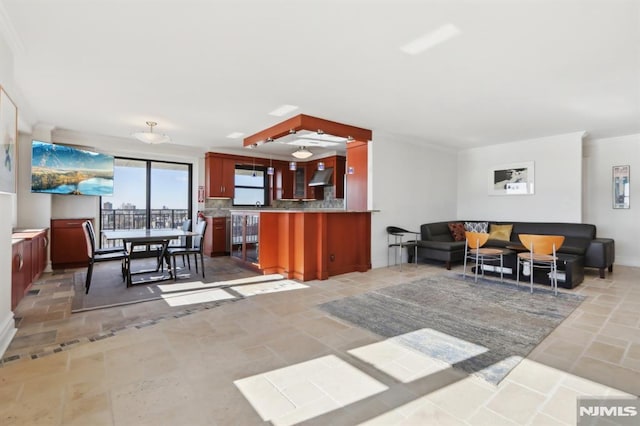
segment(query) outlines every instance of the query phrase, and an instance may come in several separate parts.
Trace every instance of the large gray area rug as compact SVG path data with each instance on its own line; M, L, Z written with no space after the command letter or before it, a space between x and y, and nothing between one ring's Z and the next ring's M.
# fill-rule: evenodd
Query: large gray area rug
M178 281L168 280L156 283L138 284L128 288L122 279L119 261L95 263L89 294L85 294L86 269L78 270L74 275L74 294L72 302L72 313L163 299L172 294L177 295L209 288L224 287L224 282L259 275L254 272L241 267L228 258L224 257L217 258L205 258L205 279L202 278L200 270L197 274L192 260L192 270L179 266ZM155 259L136 259L132 261L134 269L144 269L155 267ZM159 272L137 276L133 279L138 281L159 276Z
M445 362L470 374L475 374L496 385L540 342L570 314L584 299L582 295L561 293L556 296L549 290L536 288L531 295L528 286L521 285L518 289L513 281L502 283L480 278L476 284L469 276L465 281L461 276L443 275L423 279L325 303L320 308L337 317L382 336L393 340L429 356Z

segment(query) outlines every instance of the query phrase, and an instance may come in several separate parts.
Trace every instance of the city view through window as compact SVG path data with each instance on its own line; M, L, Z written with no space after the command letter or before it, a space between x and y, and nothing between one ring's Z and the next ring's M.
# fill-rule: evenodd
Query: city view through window
M190 211L191 199L191 168L189 164L183 164L131 159L115 158L114 191L112 196L101 196L101 230L108 230L162 228L176 228L181 226L183 221L191 217Z

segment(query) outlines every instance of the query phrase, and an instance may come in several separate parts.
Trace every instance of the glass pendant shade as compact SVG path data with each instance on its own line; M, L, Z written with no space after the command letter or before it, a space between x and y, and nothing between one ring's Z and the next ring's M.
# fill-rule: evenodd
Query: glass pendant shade
M170 139L168 135L157 133L153 133L153 127L157 125L157 123L152 121L147 121L146 124L150 127L149 132L137 132L132 134L133 137L145 143L152 144L157 144L166 143L170 141Z

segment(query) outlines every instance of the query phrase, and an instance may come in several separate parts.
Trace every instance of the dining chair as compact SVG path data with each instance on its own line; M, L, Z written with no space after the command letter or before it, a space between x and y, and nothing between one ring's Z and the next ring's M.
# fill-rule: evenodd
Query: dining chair
M123 249L119 250L121 251L97 253L95 246L95 236L92 232L92 226L90 221L85 221L82 225L85 237L88 259L89 265L88 263L87 275L85 285L85 294L88 294L91 283L94 263L117 260L121 260L121 269L123 280L126 280L127 286L131 285L130 266L130 262L129 253Z
M190 248L192 245L192 238L184 236L172 241L168 244L170 248ZM191 226L192 222L191 219L185 219L181 225L181 230L186 232L191 230ZM190 260L188 256L186 256L186 260L190 270ZM185 266L185 255L182 255L183 267Z
M419 233L407 230L403 228L395 226L387 226L386 230L387 232L387 237L388 251L387 266L390 266L389 257L389 249L393 249L394 253L394 265L398 264L398 259L399 257L400 271L402 268L402 249L406 246L408 250L412 248L414 249L414 262L417 266L417 242ZM404 238L406 234L412 234L415 236L415 240L405 241Z
M122 251L126 251L126 247L122 246L113 246L111 247L104 247L100 248L96 247L94 249L95 254L118 253ZM91 220L86 221L88 229L94 242L94 247L97 241L95 229Z
M203 279L205 276L203 254L203 241L207 225L207 221L201 221L196 224L195 231L197 235L193 236L191 242L191 246L181 247L168 247L167 250L168 255L172 258L173 272L174 280L177 280L177 275L176 256L187 256L187 264L190 270L190 263L189 256L194 254L196 274L198 271L198 255L200 256L200 260Z
M485 261L500 261L500 279L503 281L504 272L503 263L504 250L497 248L484 248L484 243L485 245L489 238L489 233L482 233L467 231L465 231L465 254L464 261L463 278L466 278L466 268L468 259L475 262L475 277L474 281L477 282L479 270L482 270L482 276L484 276L485 265Z
M518 253L517 276L516 284L519 284L520 272L520 264L524 269L529 267L530 285L530 291L533 293L534 268L548 269L551 287L557 296L558 279L557 260L557 250L561 247L564 242L565 237L558 235L545 235L519 234L519 239L523 245L528 251Z

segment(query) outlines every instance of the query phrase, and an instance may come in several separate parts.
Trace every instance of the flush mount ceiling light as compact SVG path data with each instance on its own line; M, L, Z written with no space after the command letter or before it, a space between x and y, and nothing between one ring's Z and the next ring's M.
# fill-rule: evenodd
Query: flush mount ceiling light
M291 154L296 158L301 159L305 159L310 157L314 154L313 153L304 147L300 147L295 151Z
M267 114L280 117L298 109L298 106L285 104L280 106Z
M433 31L422 36L406 44L400 48L403 52L412 55L417 55L450 39L458 35L461 31L454 25L449 23L442 26Z
M152 144L157 144L166 143L170 141L170 137L164 134L153 133L153 127L157 125L157 122L147 121L146 123L149 127L149 132L137 132L132 134L132 136L141 141L145 143Z

